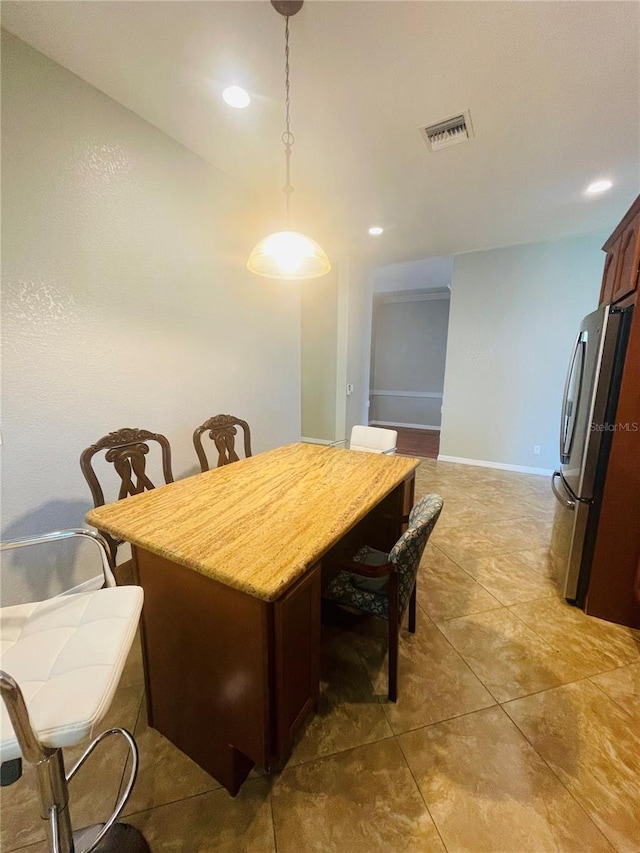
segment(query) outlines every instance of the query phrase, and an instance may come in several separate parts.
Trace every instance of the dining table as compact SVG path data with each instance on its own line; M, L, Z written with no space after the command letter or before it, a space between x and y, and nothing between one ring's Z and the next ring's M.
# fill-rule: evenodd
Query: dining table
M341 561L364 543L388 551L404 530L414 499L417 458L361 452L311 443L293 443L90 510L85 519L99 530L131 543L134 579L144 589L141 634L148 722L235 795L255 764L269 771L283 764L303 723L317 707L320 685L321 592Z

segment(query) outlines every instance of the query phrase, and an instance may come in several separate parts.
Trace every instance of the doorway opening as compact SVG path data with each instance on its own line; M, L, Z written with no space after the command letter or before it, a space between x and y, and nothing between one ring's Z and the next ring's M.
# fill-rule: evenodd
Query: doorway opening
M398 452L437 459L439 447L449 312L452 258L439 257L384 266L373 270L373 302L369 418L370 425L392 427L398 431Z

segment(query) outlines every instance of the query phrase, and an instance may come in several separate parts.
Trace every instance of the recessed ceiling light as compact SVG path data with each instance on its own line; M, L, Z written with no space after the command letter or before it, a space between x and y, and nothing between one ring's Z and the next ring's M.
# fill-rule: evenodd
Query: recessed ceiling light
M251 100L250 96L247 91L236 85L228 86L223 92L222 95L225 102L232 107L240 109L245 108L248 106Z
M368 233L373 236L378 236L382 234L384 230L383 228L378 226L376 226L368 228Z
M587 188L586 191L587 194L592 195L599 194L606 191L610 189L613 185L612 181L607 179L603 179L592 182Z

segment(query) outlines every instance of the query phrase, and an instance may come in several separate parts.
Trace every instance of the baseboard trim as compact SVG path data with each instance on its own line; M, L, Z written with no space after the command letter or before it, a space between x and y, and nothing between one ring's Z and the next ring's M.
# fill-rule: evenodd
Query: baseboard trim
M448 462L468 465L508 471L519 473L549 476L553 473L553 469L547 469L534 467L513 465L502 463L483 460L478 460L440 454L436 457L438 461Z
M335 443L335 441L323 439L302 436L299 440L303 443L307 443L327 446Z
M389 390L380 390L374 389L369 392L370 396L384 396L410 398L433 399L443 399L443 392L431 392L427 391L423 392Z
M373 426L390 427L396 427L418 429L429 431L435 431L440 432L441 426L407 423L374 421L370 421L369 425Z

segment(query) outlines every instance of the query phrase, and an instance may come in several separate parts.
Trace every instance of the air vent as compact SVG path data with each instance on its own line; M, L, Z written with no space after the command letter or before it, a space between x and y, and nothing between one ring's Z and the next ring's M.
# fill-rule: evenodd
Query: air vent
M430 149L435 151L453 145L464 142L473 137L473 131L471 123L470 112L467 110L462 113L457 115L422 128L421 131Z

